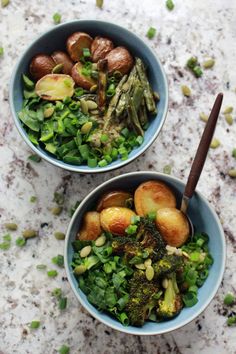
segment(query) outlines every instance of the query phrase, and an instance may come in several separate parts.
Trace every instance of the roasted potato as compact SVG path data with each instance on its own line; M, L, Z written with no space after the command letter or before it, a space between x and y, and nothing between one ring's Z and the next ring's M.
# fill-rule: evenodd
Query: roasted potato
M72 78L71 76L63 74L49 74L40 79L36 84L35 89L36 94L43 99L50 101L61 100L62 100L66 97L72 97L74 93L74 87L75 83Z
M116 47L108 53L105 57L108 61L108 69L109 73L111 73L115 71L119 71L122 74L126 74L130 71L133 66L134 62L133 58L129 52L125 47Z
M68 55L68 54L62 51L56 51L52 53L51 56L57 65L58 64L63 64L62 73L65 74L70 75L71 73L72 68L74 64Z
M162 208L169 207L176 207L176 199L174 194L170 188L167 185L160 181L151 180L143 183L137 188L134 195L134 199L135 209L138 215L144 216L151 212L154 212Z
M51 74L53 69L56 65L56 64L52 57L48 55L44 54L39 54L35 56L31 60L29 69L31 75L34 80L38 80L42 78L44 76L48 74Z
M82 226L77 236L78 239L85 241L96 240L100 235L102 231L101 228L100 219L100 215L98 212L94 211L90 211L85 213L84 218L83 216Z
M91 45L91 49L92 59L93 62L97 62L101 59L104 59L107 54L114 48L113 42L109 39L104 37L96 36L93 41Z
M73 67L71 73L73 79L77 85L87 90L91 90L89 89L96 84L96 81L92 78L90 76L86 76L82 74L82 71L83 67L82 63L78 62Z
M190 228L189 223L186 216L179 210L175 208L164 208L157 211L156 221L156 225L161 234L163 238L167 243L167 244L171 246L178 247L182 246L187 240L189 236L190 232Z
M87 33L79 32L75 32L69 37L68 38L66 44L68 53L71 59L75 62L79 61L80 59L83 55L83 49L86 48L90 49L93 39Z
M131 224L131 220L132 216L135 216L135 213L131 210L127 208L121 207L111 207L102 210L100 216L101 226L103 230L110 232L116 235L122 236L125 235L125 229Z
M131 198L132 198L132 194L129 193L121 190L117 190L119 191L112 191L107 193L102 196L98 202L96 210L99 212L100 212L104 209L111 207L125 207L126 205L126 201Z

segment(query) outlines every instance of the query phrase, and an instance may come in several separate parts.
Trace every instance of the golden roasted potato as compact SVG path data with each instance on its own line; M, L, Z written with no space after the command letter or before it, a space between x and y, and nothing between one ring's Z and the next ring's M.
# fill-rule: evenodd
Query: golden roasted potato
M71 73L73 79L77 85L87 90L91 90L89 89L96 84L96 81L92 78L90 76L86 76L82 74L82 71L83 67L82 63L78 62L73 67Z
M109 73L111 73L115 71L119 71L121 74L125 74L129 72L133 66L134 62L133 58L129 52L125 47L116 47L108 53L105 57L108 61L108 69Z
M92 59L93 62L97 62L101 59L104 59L107 54L114 48L113 42L109 39L104 37L96 36L91 45L91 49Z
M100 219L100 215L98 212L94 211L90 211L85 213L84 218L83 216L82 226L77 236L78 239L85 241L96 240L100 235L102 231L101 228Z
M167 185L160 181L151 180L143 183L135 190L134 199L135 208L137 215L144 216L151 212L155 212L161 208L168 207L176 207L176 199L174 194L170 188Z
M157 211L156 221L156 225L161 234L163 238L167 243L167 244L171 246L178 247L182 246L187 240L189 236L190 232L190 228L188 220L186 216L179 210L175 208L164 208Z
M68 53L72 60L75 62L79 61L80 59L83 55L83 49L86 48L90 49L93 39L86 33L80 32L76 32L69 36L66 43Z
M74 86L75 82L73 80L71 76L63 74L49 74L40 79L36 84L35 89L36 94L43 99L50 101L61 100L62 100L66 97L72 97L74 93Z
M48 74L51 74L53 69L56 65L56 64L52 57L48 55L44 54L39 54L35 56L31 60L29 69L31 75L34 80L38 80L42 78L44 76Z
M109 208L103 209L100 214L100 216L101 226L103 230L110 232L116 235L122 236L125 235L125 229L131 224L131 220L132 216L135 216L135 213L131 210L127 208L121 207L111 207Z
M126 201L131 198L132 198L132 194L129 193L121 190L117 190L119 191L112 191L107 193L102 196L98 202L96 210L100 213L103 209L111 207L125 207L126 205Z
M71 73L72 68L74 64L68 55L68 54L62 51L54 51L51 55L51 56L57 65L59 64L63 64L62 73L70 75Z

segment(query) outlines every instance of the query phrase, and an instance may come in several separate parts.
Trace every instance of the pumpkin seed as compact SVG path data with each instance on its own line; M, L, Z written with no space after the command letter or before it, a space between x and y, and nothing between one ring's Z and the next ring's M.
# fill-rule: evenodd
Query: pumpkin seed
M79 265L74 269L74 273L77 275L80 275L86 272L87 269L85 265Z
M52 214L57 216L60 215L63 209L61 206L57 206L52 208L51 209Z
M182 85L181 88L182 92L184 96L189 97L191 96L191 90L188 86L184 85Z
M86 122L86 124L85 122L81 128L81 133L83 134L87 134L89 133L91 129L93 124L91 123L93 122Z
M224 109L223 114L229 114L233 112L233 107L232 106L228 106Z
M233 118L231 114L225 114L225 119L228 124L231 125L233 124Z
M98 106L97 103L91 100L87 100L89 101L86 101L88 109L89 110L97 109Z
M165 289L167 289L169 281L167 278L164 278L162 282L162 287Z
M166 247L167 252L169 255L173 255L176 251L176 247L175 247L168 245Z
M213 138L211 143L210 146L211 148L215 149L219 147L220 146L220 142L217 138Z
M228 175L233 178L236 178L236 169L231 169L228 171Z
M54 235L57 240L64 240L65 238L65 234L62 232L55 232Z
M146 268L144 264L145 263L138 263L140 264L135 264L135 266L136 268L141 270L145 270Z
M95 115L99 115L99 110L95 109L93 110L92 111L91 109L90 114Z
M151 281L153 279L154 275L154 270L152 266L148 266L146 269L145 275L146 275L147 280Z
M61 63L59 64L58 64L52 69L52 73L55 74L61 73L62 70L64 65Z
M203 67L206 69L209 69L213 67L215 63L215 60L211 58L207 60L206 59L203 63Z
M151 266L152 262L153 261L149 258L150 259L146 259L144 263L145 267L148 268L146 267Z
M97 89L97 85L96 84L92 86L89 91L93 93L94 91L95 93Z
M101 236L97 238L95 242L95 246L100 247L104 245L106 241L106 239L105 235L101 235Z
M13 231L17 230L18 227L16 223L6 223L5 226L7 230L9 230Z
M49 107L45 109L43 115L44 113L44 118L48 118L52 116L54 112L54 107Z
M22 232L22 236L26 239L33 238L37 236L38 236L38 232L32 229L27 229L29 230L25 230Z
M88 110L87 101L84 99L80 99L81 109L84 114L88 114Z
M184 257L189 259L190 257L188 253L184 251L182 251L182 254Z
M80 254L81 258L85 258L86 257L90 254L92 249L90 245L88 246L86 246L81 249Z
M200 119L205 122L207 122L209 117L204 113L202 111L199 115Z

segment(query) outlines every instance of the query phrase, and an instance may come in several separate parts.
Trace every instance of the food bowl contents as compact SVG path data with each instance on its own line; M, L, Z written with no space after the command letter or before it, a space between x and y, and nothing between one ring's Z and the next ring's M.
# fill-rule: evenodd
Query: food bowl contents
M161 181L151 180L140 184L135 191L118 190L110 191L101 196L93 210L85 213L76 239L73 243L74 252L71 266L79 287L87 297L88 301L100 311L106 312L119 321L124 325L143 326L147 320L158 322L172 319L176 316L186 307L194 306L198 301L198 290L204 283L209 273L209 269L213 262L208 246L208 235L199 230L190 238L187 218L176 207L176 196L170 187Z
M21 110L18 115L28 135L30 141L36 146L41 147L56 158L70 164L80 165L85 163L90 167L104 167L117 159L126 160L130 152L143 143L145 131L148 127L150 119L157 114L158 93L153 91L149 82L145 65L141 59L133 56L129 49L123 46L116 46L110 38L99 36L92 38L88 33L76 32L70 35L66 42L64 51L57 48L51 53L39 53L31 59L28 72L22 76L24 102Z

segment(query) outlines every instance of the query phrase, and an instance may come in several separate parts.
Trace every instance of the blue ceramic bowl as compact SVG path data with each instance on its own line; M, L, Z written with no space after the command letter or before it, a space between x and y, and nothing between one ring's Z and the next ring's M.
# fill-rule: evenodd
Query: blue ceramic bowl
M65 245L65 266L69 282L77 298L86 310L94 317L108 326L119 331L131 334L140 335L150 335L166 333L181 327L185 325L197 317L207 306L214 297L221 282L224 273L226 253L224 233L218 218L215 212L208 202L199 192L195 192L189 206L188 213L197 231L205 232L210 236L209 245L210 251L214 259L209 275L204 284L199 290L198 295L198 303L194 306L190 308L184 308L176 318L165 322L158 323L150 322L146 322L144 326L140 328L131 326L125 327L115 319L106 314L100 312L92 305L88 301L85 294L79 288L70 266L73 255L72 243L75 239L84 213L93 209L99 197L108 191L123 189L125 185L129 191L134 191L137 186L143 182L149 180L161 180L170 186L176 194L178 204L180 204L181 196L184 190L184 183L177 178L159 173L151 172L133 172L113 178L96 188L85 198L77 209L70 223L67 233Z
M77 21L68 22L54 27L42 35L33 42L22 55L12 75L10 87L10 104L15 123L18 130L25 141L33 151L47 161L59 167L72 171L83 173L95 173L109 171L123 166L132 161L140 155L151 145L158 135L164 123L167 111L168 103L168 86L165 74L161 64L154 52L137 36L126 29L111 23L94 20L75 20ZM39 53L51 53L55 50L65 50L65 43L69 35L77 31L81 31L89 33L92 36L100 35L110 37L116 45L122 45L127 47L133 55L142 58L148 68L148 76L151 84L154 90L160 93L160 100L158 106L158 114L152 118L151 123L145 134L144 142L141 146L134 149L130 154L128 159L124 161L118 160L105 167L99 168L90 168L85 165L78 166L66 163L57 159L52 155L41 148L33 145L28 138L26 133L22 126L17 113L21 110L23 101L22 90L22 74L28 72L29 64L33 56Z

